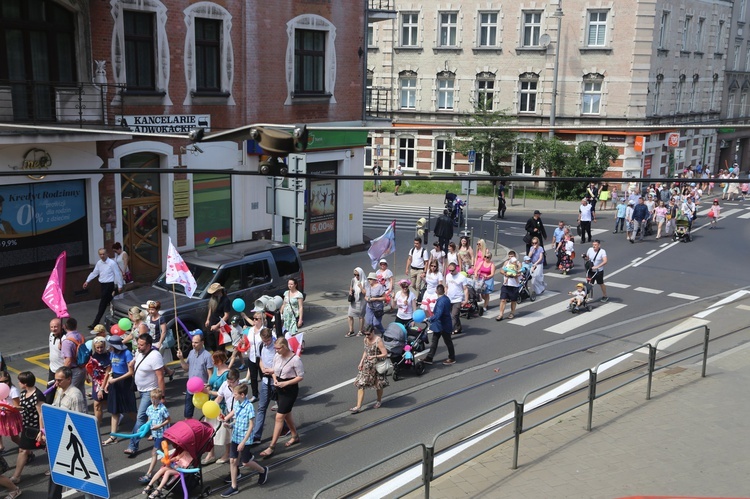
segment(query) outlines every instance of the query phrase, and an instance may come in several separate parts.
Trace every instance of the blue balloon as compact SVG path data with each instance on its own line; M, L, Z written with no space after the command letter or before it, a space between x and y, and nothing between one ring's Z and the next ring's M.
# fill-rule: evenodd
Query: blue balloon
M243 299L241 298L236 298L232 303L232 307L236 312L241 313L245 310L246 305Z
M419 323L424 322L426 318L425 310L421 309L416 309L418 310L414 311L413 316L412 318L414 322Z

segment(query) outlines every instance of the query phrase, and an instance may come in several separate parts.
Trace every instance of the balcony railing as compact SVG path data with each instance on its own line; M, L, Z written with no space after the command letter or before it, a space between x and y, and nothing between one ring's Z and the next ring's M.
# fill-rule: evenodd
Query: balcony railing
M395 0L369 0L368 5L368 9L371 11L381 11L392 12L396 11Z
M113 107L110 103L114 100L121 103L122 99L113 99L123 89L119 85L61 82L45 82L10 80L0 80L0 121L8 123L31 124L50 124L71 125L80 127L96 125L105 126L114 126L114 116L123 114L122 103Z
M367 87L365 96L366 98L366 113L368 117L375 118L381 118L388 119L392 118L392 113L390 101L391 90L386 88L371 87Z

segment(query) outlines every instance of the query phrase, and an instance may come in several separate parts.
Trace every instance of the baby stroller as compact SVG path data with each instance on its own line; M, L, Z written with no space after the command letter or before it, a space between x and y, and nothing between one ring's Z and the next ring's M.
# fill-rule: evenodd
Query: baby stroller
M593 286L591 283L591 281L598 271L596 271L591 277L587 277L587 281L584 284L586 291L585 295L580 306L576 306L574 303L570 303L567 310L574 314L578 313L585 310L590 312L593 308L589 302L593 299Z
M524 267L518 277L519 284L518 285L518 294L517 303L520 304L526 298L530 299L532 302L536 300L536 292L532 284L533 277L531 276L531 267Z
M403 371L413 368L417 376L421 376L425 371L425 366L423 362L415 358L415 354L424 350L427 340L426 325L423 323L418 324L411 321L407 328L397 322L391 323L386 329L383 335L383 341L389 356L394 367L392 376L394 381L398 381L402 376Z
M482 316L484 312L483 303L481 295L483 293L486 286L483 280L479 279L470 279L467 286L468 294L468 301L466 305L462 305L459 312L459 317L463 317L469 319L476 316Z
M673 241L689 242L692 240L690 232L690 222L687 217L681 216L675 219L675 230L673 236Z
M448 211L454 226L459 227L463 222L463 207L465 206L465 202L460 199L457 194L446 191L444 201L445 207Z
M200 490L200 498L208 497L211 493L211 486L204 487L201 460L203 454L213 449L214 430L210 424L193 419L187 419L175 423L164 432L164 438L174 449L175 456L186 450L193 459L190 469L197 471L190 473L182 473L188 490ZM181 478L174 478L164 489L168 493L174 493L183 496Z

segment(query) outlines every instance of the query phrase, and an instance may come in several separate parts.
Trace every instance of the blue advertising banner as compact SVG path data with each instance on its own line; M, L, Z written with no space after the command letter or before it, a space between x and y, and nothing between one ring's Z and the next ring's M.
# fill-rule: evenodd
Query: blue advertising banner
M68 266L88 265L88 239L85 182L81 180L0 186L0 270L5 278L48 270L52 268L57 255L65 249L68 256Z

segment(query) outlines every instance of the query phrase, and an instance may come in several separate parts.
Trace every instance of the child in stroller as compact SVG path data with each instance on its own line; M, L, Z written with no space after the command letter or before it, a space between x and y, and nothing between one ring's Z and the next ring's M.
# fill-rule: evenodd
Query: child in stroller
M482 316L484 312L484 302L481 298L481 296L484 292L486 285L482 279L473 278L468 281L467 289L468 291L468 301L466 305L462 305L459 312L459 316L469 319L476 316Z
M418 322L412 321L406 326L396 322L391 323L386 329L383 335L383 341L389 356L393 365L393 380L398 381L403 370L413 368L417 376L421 376L425 370L425 366L422 361L416 359L415 354L424 350L426 344L428 344L427 333L427 328L423 321ZM414 315L424 320L424 311L418 309Z
M521 271L518 275L518 294L517 303L522 303L523 299L528 298L533 302L536 298L536 293L532 285L531 264L531 260L529 256L525 256L521 270Z
M686 216L681 215L676 218L675 224L675 230L673 236L673 241L690 242L691 238L690 230L691 226L690 221Z
M568 310L575 314L585 309L591 311L592 307L588 303L589 296L593 287L591 284L586 285L580 282L576 284L576 290L568 294L572 296L569 303Z

